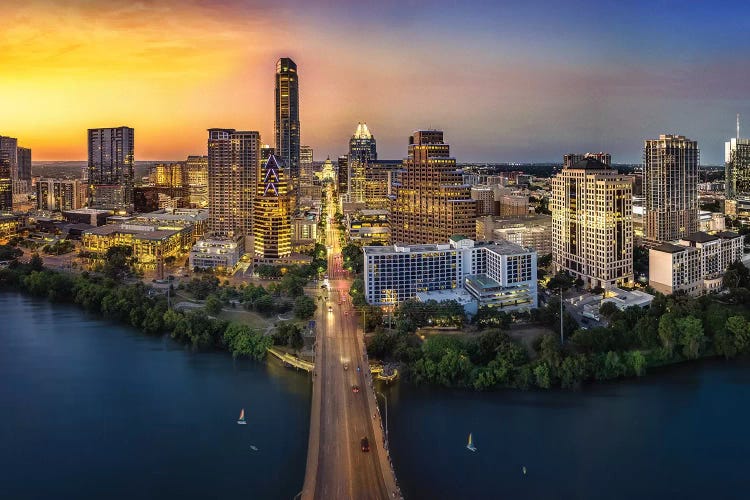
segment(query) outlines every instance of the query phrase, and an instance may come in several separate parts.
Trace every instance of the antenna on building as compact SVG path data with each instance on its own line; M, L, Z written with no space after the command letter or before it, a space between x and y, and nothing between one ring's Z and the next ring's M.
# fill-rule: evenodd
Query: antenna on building
M736 135L737 140L739 143L740 133L740 117L739 113L737 113L736 118L736 130L737 128Z

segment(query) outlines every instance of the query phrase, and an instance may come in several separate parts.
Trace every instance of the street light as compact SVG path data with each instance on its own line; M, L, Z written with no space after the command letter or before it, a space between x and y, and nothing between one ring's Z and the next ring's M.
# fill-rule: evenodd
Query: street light
M387 397L382 393L378 391L375 391L376 394L381 396L385 402L385 430L386 446L388 446L388 404Z

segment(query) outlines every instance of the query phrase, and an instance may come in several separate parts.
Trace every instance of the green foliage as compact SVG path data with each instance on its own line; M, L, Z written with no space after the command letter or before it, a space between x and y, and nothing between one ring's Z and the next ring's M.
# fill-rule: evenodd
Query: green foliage
M223 340L225 344L234 357L248 357L253 359L260 360L264 358L268 349L272 346L273 342L272 338L264 335L246 325L236 323L232 323L224 329Z
M204 300L211 294L215 293L219 287L219 278L213 275L207 273L191 279L188 283L184 285L186 290L197 300Z
M210 294L206 300L204 305L204 309L206 313L212 316L217 316L221 311L223 307L223 302L214 294Z
M364 257L362 249L358 246L354 244L348 244L342 248L343 267L348 270L358 275L362 273L364 268Z
M114 280L120 280L131 272L132 256L132 247L120 245L109 247L106 253L104 265L102 271L105 276Z
M353 281L348 294L352 297L352 303L355 307L359 307L363 306L367 304L365 297L365 289L364 280L360 277L356 277Z
M299 319L304 320L311 318L313 316L317 306L316 305L314 300L310 297L305 295L301 295L295 299L293 311L295 316Z
M575 282L574 278L566 271L559 271L548 281L547 288L551 290L557 290L561 289L566 290L574 286Z
M692 316L677 319L677 325L679 332L679 344L682 348L682 354L689 359L697 359L702 354L702 350L706 340L703 331L701 320Z
M74 249L74 244L67 240L58 240L52 244L46 245L42 248L43 252L47 254L56 255L61 255L70 252Z
M39 254L38 253L34 253L31 258L30 261L30 266L32 270L37 271L41 271L43 268L43 260Z
M280 278L282 275L281 267L264 264L260 264L255 267L255 272L259 277L264 279L275 278Z
M0 245L0 261L7 261L16 259L23 255L23 251L10 245Z
M533 371L536 385L541 388L545 389L549 389L551 385L551 378L550 369L546 362L542 362L534 367Z
M495 307L485 306L480 306L477 313L472 319L472 323L476 325L479 329L492 328L498 328L507 329L511 323L511 316L505 312Z

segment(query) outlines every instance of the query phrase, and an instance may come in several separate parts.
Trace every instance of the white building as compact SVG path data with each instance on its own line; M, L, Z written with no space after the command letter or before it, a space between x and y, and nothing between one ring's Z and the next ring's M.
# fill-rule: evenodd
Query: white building
M391 305L416 297L422 292L445 290L464 289L472 295L479 305L489 305L514 309L529 309L537 307L536 273L537 263L537 252L506 241L494 243L477 243L473 240L455 235L447 244L404 245L363 247L364 257L365 294L369 303L375 305Z
M732 263L741 259L743 253L744 237L732 232L724 231L715 235L699 232L686 236L677 244L665 243L649 250L649 284L656 290L666 294L671 294L678 291L684 291L692 295L696 295L721 289L724 271Z
M190 251L189 258L189 264L191 269L223 269L229 271L233 270L237 266L244 251L244 238L240 236L233 239L227 238L205 238L197 241Z

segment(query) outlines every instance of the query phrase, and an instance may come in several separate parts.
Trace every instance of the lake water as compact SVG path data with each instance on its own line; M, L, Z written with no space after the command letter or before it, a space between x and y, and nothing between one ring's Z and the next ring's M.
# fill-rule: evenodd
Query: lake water
M18 499L43 498L182 498L292 498L301 488L304 477L310 405L309 377L276 365L233 360L225 353L193 353L165 338L150 338L134 330L89 316L76 308L51 304L15 294L0 294L4 322L0 328L0 498ZM403 383L383 389L389 400L388 412L393 459L403 491L409 499L493 498L522 499L746 498L750 464L750 363L740 361L707 363L677 368L642 379L595 386L579 392L515 392L478 393L419 387ZM247 409L248 426L235 423L241 407ZM473 432L477 453L465 449L468 432Z
M181 498L291 498L301 490L306 459L310 404L309 378L274 364L235 361L226 353L193 353L168 339L148 337L135 330L90 317L77 308L50 304L14 294L0 294L0 308L4 320L0 328L0 498L106 498L110 499ZM235 423L243 406L249 423L243 427Z

